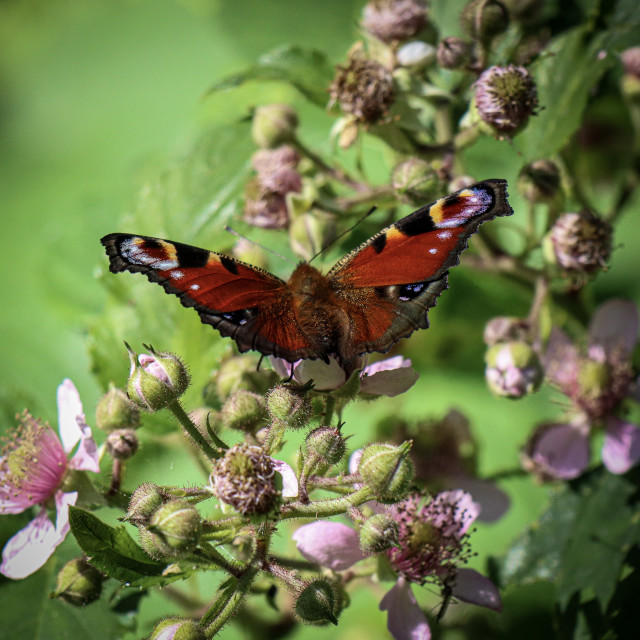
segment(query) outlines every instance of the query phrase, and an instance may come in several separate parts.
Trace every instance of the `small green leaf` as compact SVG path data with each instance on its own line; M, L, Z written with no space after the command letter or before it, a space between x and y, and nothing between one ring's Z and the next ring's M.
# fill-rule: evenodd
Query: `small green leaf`
M215 84L209 89L211 93L235 88L251 80L262 81L281 81L289 84L296 88L308 99L319 106L324 107L328 100L327 88L333 77L333 68L324 53L294 45L284 45L262 55L254 65L239 73L230 76Z
M129 586L146 587L154 585L163 585L178 579L182 579L188 576L191 572L180 572L165 576L164 573L167 568L167 563L155 561L144 552L129 535L124 526L114 528L104 523L93 514L75 507L70 507L69 518L72 532L81 548L94 566L109 576Z

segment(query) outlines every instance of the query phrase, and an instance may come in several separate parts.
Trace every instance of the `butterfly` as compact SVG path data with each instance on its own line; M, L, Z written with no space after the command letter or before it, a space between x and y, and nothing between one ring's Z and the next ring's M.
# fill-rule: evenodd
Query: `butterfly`
M222 254L165 239L114 232L100 239L109 258L111 272L140 272L179 298L182 305L196 309L202 322L214 326L222 336L233 338L241 352L253 350L292 362L302 359L320 359L328 363L333 356L348 375L354 371L361 355L372 352L387 352L393 344L419 329L428 327L427 313L447 286L448 270L457 264L469 238L483 222L514 213L507 200L506 180L494 179L474 184L423 207L379 232L336 263L326 275L306 262L298 264L287 282L264 270Z

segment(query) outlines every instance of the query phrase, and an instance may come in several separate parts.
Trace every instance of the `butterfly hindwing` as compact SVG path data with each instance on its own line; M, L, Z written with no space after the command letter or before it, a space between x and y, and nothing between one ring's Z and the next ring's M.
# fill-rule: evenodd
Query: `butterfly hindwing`
M274 355L288 359L298 359L309 355L309 344L295 323L292 311L291 295L285 283L270 273L227 256L188 245L152 237L115 233L101 239L110 260L110 270L115 273L123 271L142 272L151 281L160 284L166 292L177 296L185 307L195 307L203 323L212 325L224 336L233 338L241 351L255 349L266 355Z
M420 209L380 232L336 264L328 275L338 295L347 300L356 300L351 318L350 355L387 350L400 339L409 335L417 329L428 327L427 310L435 305L438 296L446 288L449 268L458 264L460 254L466 247L469 238L483 222L513 213L507 201L506 180L490 180L470 186Z

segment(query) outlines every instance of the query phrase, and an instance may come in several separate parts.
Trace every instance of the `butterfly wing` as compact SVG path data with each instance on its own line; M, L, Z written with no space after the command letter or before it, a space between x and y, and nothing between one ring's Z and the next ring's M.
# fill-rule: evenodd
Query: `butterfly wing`
M350 329L348 338L341 346L341 359L346 362L363 353L387 351L394 343L418 329L428 327L427 310L435 305L438 296L447 286L448 269L459 263L459 256L466 247L469 238L484 221L514 213L507 201L506 181L497 179L480 182L423 207L374 236L336 264L328 274L332 287L349 317Z
M113 233L101 239L110 261L110 270L114 273L125 271L144 273L150 281L160 284L166 292L177 296L185 307L193 307L198 313L203 323L212 325L224 336L235 340L240 351L256 350L265 355L274 355L290 361L316 356L298 326L293 312L291 291L285 282L265 271L227 256L188 245L156 238L119 233Z

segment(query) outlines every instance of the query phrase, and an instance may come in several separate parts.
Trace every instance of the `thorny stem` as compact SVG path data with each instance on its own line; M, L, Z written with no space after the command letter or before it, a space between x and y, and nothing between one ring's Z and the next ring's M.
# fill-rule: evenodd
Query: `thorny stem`
M307 505L297 502L290 503L282 507L281 514L281 520L284 520L303 517L327 517L344 513L350 506L357 506L374 498L373 494L370 488L365 486L351 494L343 497L313 502Z
M177 399L167 405L167 409L171 412L185 430L209 458L214 459L221 458L223 454L215 450L205 439L184 410Z
M112 467L112 478L109 489L108 488L107 496L112 496L118 493L120 489L124 473L124 461L118 459L114 459Z
M214 547L206 543L201 543L200 548L195 554L226 571L231 575L235 577L240 577L247 568L246 564L224 556Z

